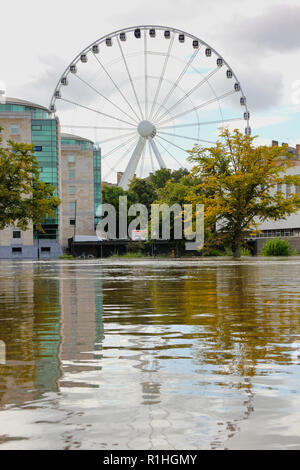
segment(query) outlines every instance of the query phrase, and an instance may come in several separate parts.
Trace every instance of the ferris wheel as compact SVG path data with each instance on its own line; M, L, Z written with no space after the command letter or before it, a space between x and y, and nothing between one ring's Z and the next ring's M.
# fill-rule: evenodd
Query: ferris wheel
M224 58L205 42L193 35L174 28L147 25L126 28L104 36L91 44L78 54L62 74L54 91L50 105L51 112L59 116L63 131L90 139L101 147L102 180L113 181L117 172L123 172L119 185L126 190L134 175L144 177L160 168L178 169L187 165L187 150L191 150L195 145L208 146L216 144L220 128L230 126L238 127L247 134L251 134L246 98L236 75Z

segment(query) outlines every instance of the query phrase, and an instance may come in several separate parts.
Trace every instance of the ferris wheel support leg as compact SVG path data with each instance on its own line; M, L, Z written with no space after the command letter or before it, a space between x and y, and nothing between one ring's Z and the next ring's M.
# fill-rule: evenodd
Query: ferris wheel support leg
M127 190L130 182L133 178L140 159L144 148L146 143L146 138L140 137L138 142L132 155L124 173L121 180L119 184L119 186L125 190Z
M160 168L166 168L166 165L157 147L155 142L154 141L151 137L149 137L149 141L155 155L159 164Z

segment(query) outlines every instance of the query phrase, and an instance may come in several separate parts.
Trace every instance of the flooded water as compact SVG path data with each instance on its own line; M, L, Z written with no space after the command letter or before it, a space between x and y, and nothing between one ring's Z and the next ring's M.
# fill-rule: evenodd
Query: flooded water
M254 260L240 262L220 261L155 261L27 262L0 262L0 449L207 449L300 449L300 261L294 260Z

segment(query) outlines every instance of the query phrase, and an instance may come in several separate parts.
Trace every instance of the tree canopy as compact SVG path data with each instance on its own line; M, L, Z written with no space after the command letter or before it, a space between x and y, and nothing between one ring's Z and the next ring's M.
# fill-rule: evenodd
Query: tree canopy
M297 212L300 207L300 194L296 191L281 191L282 184L300 188L300 177L291 174L286 170L293 165L293 156L288 150L287 146L255 146L254 142L255 138L241 133L236 129L232 132L225 128L220 134L220 138L215 146L203 148L196 145L189 153L189 159L193 165L191 172L185 169L173 171L166 169L161 169L146 179L136 178L131 181L127 195L131 195L131 203L139 202L147 206L150 215L149 209L152 203L166 204L171 205L178 204L182 206L187 203L193 204L194 208L199 204L204 204L205 216L205 250L214 249L230 249L236 257L240 256L240 251L250 234L258 231L260 224L269 219L275 221ZM121 188L110 188L105 190L119 195L123 194ZM103 202L108 202L104 192Z
M27 229L30 223L36 224L41 231L41 225L47 215L54 218L54 210L60 203L60 199L54 196L55 188L49 184L41 181L39 177L40 173L38 162L34 154L33 145L8 141L8 146L3 146L1 136L0 139L0 228L1 230L8 226L14 225L23 230Z
M123 196L127 196L128 202L130 204L134 204L138 202L138 199L136 194L132 194L132 192L123 190L121 187L111 186L104 184L102 188L102 203L105 204L110 204L116 208L117 211L119 207L119 197Z
M236 129L231 133L227 128L220 133L221 140L213 147L202 148L195 146L190 152L190 161L195 164L191 174L202 181L197 185L192 187L186 198L187 202L195 204L205 204L205 224L215 235L209 239L214 243L220 242L230 247L235 256L239 256L241 247L250 231L256 231L261 223L267 219L276 220L281 219L297 211L300 206L300 195L292 192L286 195L278 189L283 184L300 186L300 177L286 174L286 170L292 165L292 156L288 151L286 146L254 146L253 142L255 138L248 135L244 135Z
M155 173L151 174L149 179L151 184L152 184L155 189L156 190L160 188L163 188L168 180L171 179L171 172L170 170L165 168L161 168L161 169L156 171Z
M134 178L130 183L128 190L130 194L131 193L135 194L137 199L139 203L144 204L147 208L148 212L149 212L151 208L151 204L152 204L156 197L156 192L154 187L148 179L136 178Z

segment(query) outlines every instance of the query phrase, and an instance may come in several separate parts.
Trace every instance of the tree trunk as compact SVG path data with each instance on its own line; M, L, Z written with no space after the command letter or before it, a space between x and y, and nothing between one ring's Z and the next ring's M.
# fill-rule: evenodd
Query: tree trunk
M233 254L234 258L240 258L241 255L240 250L240 246L236 246L234 250L233 249Z
M235 240L232 244L232 249L233 257L236 258L240 258L241 254L240 252L241 246L241 245L235 238Z

